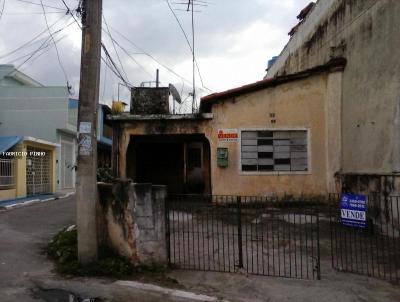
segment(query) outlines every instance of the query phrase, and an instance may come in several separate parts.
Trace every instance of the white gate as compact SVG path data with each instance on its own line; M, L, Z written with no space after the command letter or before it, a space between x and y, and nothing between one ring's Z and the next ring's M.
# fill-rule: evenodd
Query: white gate
M52 192L51 173L51 156L50 151L44 150L39 148L29 147L27 149L27 175L27 195L34 195L50 193ZM44 156L35 156L34 153L38 154L43 151Z
M61 175L60 180L61 187L62 189L66 189L73 188L74 186L74 173L75 169L74 152L74 146L72 142L61 140L61 159L60 163L61 167L60 171Z

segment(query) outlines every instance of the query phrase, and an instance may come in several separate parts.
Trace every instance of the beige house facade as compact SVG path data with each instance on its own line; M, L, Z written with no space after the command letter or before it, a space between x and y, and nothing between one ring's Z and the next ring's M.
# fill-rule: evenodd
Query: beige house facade
M400 44L400 0L318 0L306 16L300 17L299 24L291 32L290 40L269 69L266 78L274 78L281 75L297 73L325 63L335 57L344 57L348 61L343 74L342 97L342 168L340 172L343 184L348 190L364 192L381 192L385 195L400 193L400 61L397 54Z
M154 184L167 184L169 193L201 193L217 195L238 195L261 196L290 194L294 195L319 195L340 190L335 175L340 170L341 130L341 98L342 76L346 61L339 59L303 72L261 81L205 97L201 100L200 113L188 115L154 114L123 114L110 117L114 126L114 141L113 164L116 174L121 178L131 178L135 182L150 182Z

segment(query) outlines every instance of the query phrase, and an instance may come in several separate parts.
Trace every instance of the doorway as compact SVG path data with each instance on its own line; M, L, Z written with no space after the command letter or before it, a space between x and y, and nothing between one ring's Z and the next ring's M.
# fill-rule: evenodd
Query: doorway
M132 136L127 152L127 176L137 183L151 183L155 185L166 185L168 192L172 194L191 193L210 193L210 157L209 144L205 137L200 135L158 135L153 136Z

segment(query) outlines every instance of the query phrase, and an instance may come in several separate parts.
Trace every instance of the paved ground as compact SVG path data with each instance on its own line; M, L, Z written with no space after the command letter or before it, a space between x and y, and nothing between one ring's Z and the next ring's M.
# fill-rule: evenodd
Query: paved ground
M52 265L41 251L49 239L63 227L66 225L73 224L75 220L75 214L74 197L64 199L51 201L15 209L0 213L0 293L1 291L0 301L31 301L30 292L26 289L31 287L30 279L36 275L49 275L52 268Z
M170 277L174 278L184 285L187 290L194 291L200 291L205 294L221 297L232 302L263 302L267 301L276 302L315 302L393 302L400 301L400 287L392 285L386 282L361 276L331 271L328 276L324 275L321 281L290 279L271 277L221 273L182 271L177 270L171 273Z
M32 296L31 290L38 286L48 289L61 289L87 297L101 296L106 301L164 301L194 301L177 295L173 296L172 291L164 292L137 285L128 286L111 280L105 280L81 278L67 280L56 276L52 271L52 264L42 253L42 249L53 235L63 227L74 223L75 217L75 196L69 198L31 205L0 213L0 302L18 301L29 302L38 302ZM236 274L182 271L175 271L170 274L190 291L223 298L228 301L327 301L344 302L363 301L389 302L400 301L400 287L390 285L389 283L365 277L331 271L323 272L323 281L311 281L264 277L249 276ZM201 298L196 301L217 301L213 299L208 300ZM323 267L329 267L329 263L325 263ZM52 300L56 301L69 301L67 300Z
M89 278L64 279L54 274L52 262L43 253L43 249L51 238L64 227L75 223L75 196L63 199L33 204L23 207L0 212L0 302L36 302L41 301L56 302L71 301L68 293L73 293L80 297L86 298L91 297L101 297L103 301L123 302L127 301L160 302L177 301L181 302L196 301L218 301L212 297L195 295L190 293L151 286L135 282L120 283L113 280L105 280ZM33 292L38 293L38 288L46 289L45 295L51 300L34 299Z

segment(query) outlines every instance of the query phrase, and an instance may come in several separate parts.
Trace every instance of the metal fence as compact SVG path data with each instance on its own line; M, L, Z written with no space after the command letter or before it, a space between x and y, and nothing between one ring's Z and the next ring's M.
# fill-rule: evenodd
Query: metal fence
M390 197L385 197L378 194L373 194L368 197L367 206L367 223L365 228L360 228L350 227L342 224L338 195L331 195L330 199L331 209L331 245L332 267L338 270L348 272L360 274L387 280L398 284L400 280L400 202L400 197L396 196Z
M318 208L309 203L280 200L273 198L259 197L225 196L175 195L168 197L166 204L167 210L167 238L170 266L178 268L196 270L228 272L242 271L252 274L307 279L320 279L319 226Z
M0 157L0 189L2 189L9 188L15 186L15 160L13 159L1 159Z

